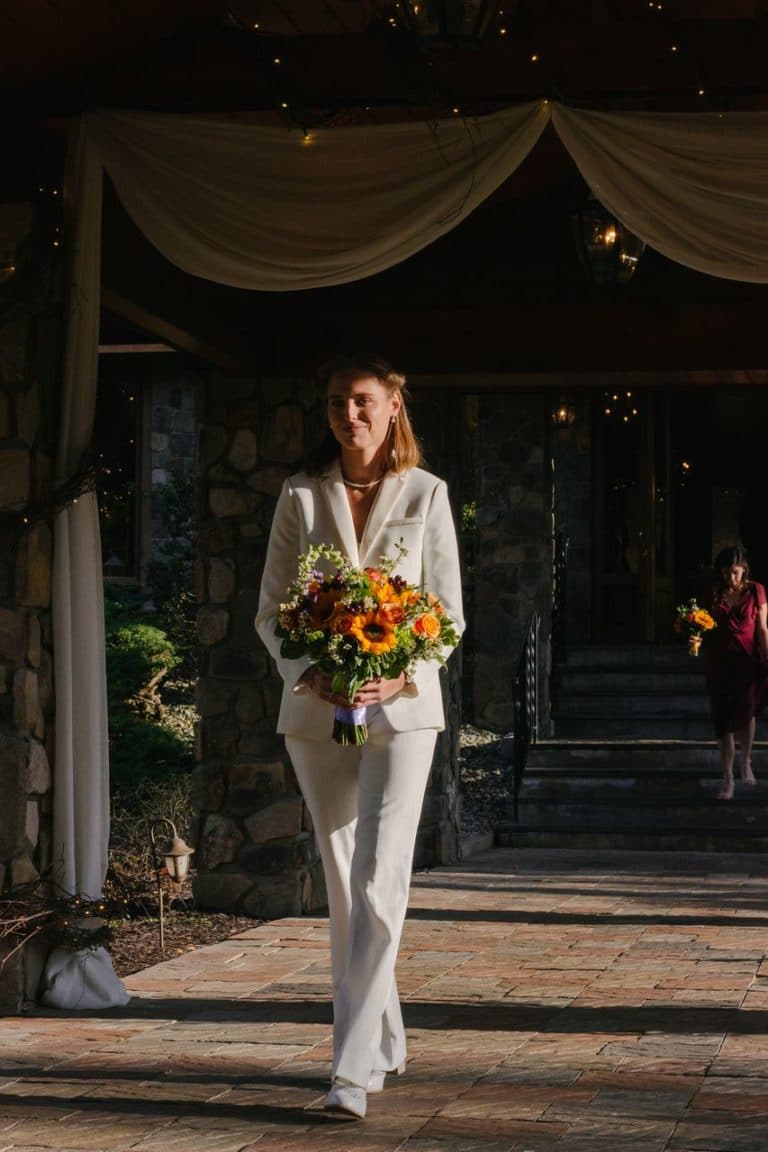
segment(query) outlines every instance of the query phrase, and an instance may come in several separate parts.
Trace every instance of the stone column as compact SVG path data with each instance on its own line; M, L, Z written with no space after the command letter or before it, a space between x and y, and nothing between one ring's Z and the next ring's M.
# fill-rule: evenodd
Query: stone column
M547 735L549 708L549 637L551 621L552 533L552 471L549 432L551 422L547 395L504 394L478 396L478 485L476 520L475 593L475 709L478 724L503 733L513 729L512 685L516 658L530 611L535 610L541 614L539 680L540 734Z
M236 380L210 375L204 389L199 453L201 476L202 514L200 523L197 592L200 603L198 629L201 652L201 674L196 691L199 719L196 780L198 819L195 894L202 907L241 911L260 917L294 915L325 904L321 869L314 850L308 817L280 737L275 732L281 687L270 659L254 629L259 587L274 507L283 482L303 455L305 434L316 398L312 382Z
M56 412L51 395L56 378L59 318L51 301L44 254L26 265L21 257L15 274L3 284L0 299L0 789L0 889L6 895L20 896L37 888L41 878L51 867L52 821L51 761L53 756L51 618L52 514L38 512L49 496L52 472L51 423L40 414ZM40 948L27 946L0 972L0 1014L19 1012L25 1000L34 999L44 956ZM0 205L0 239L6 212L26 221L32 238L35 226L32 205Z

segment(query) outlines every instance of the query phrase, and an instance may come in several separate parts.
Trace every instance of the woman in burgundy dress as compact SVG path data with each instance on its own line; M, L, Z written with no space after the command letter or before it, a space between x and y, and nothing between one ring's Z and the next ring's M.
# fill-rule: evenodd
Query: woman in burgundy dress
M755 732L755 717L768 701L768 638L766 592L762 584L749 579L749 567L744 551L737 546L724 548L716 557L714 565L715 584L711 612L718 626L706 635L702 652L710 698L711 714L723 768L723 786L717 797L723 800L733 799L735 746L739 744L741 778L748 786L757 784L751 765L751 753Z

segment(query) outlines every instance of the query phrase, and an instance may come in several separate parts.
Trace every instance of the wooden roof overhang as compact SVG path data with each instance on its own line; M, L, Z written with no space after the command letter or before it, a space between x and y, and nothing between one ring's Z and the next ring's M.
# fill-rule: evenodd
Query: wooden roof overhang
M760 0L666 0L660 12L642 0L501 0L506 34L497 29L477 50L423 53L388 19L394 7L368 0L259 0L229 5L200 0L133 1L130 5L105 5L95 0L15 0L0 10L0 86L6 154L15 158L0 180L0 198L12 199L60 168L62 129L80 112L97 107L124 107L228 116L276 124L345 124L482 112L545 95L585 106L672 111L768 108L768 4ZM485 374L759 370L766 362L762 334L768 287L715 279L687 270L647 250L634 282L613 290L590 284L576 258L570 217L586 191L579 174L552 131L547 132L517 173L461 226L398 267L350 286L288 294L248 293L195 279L168 264L138 233L110 192L105 203L103 281L107 313L234 370L306 371L339 346L377 347L418 373Z

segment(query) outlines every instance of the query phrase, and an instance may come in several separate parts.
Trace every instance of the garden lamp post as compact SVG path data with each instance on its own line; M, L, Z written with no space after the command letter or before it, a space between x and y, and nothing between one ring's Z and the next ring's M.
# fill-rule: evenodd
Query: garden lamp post
M191 856L194 852L178 834L176 827L170 819L163 818L154 823L150 830L150 836L154 859L158 893L160 951L164 953L164 907L163 870L175 885L181 885L187 875ZM158 840L157 830L161 825L170 828L172 837Z

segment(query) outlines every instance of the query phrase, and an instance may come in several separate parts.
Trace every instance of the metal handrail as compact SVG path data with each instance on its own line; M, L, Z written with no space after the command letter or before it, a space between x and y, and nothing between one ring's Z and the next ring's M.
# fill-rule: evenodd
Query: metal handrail
M564 664L567 660L567 567L569 543L569 537L558 531L554 539L553 579L552 628L551 635L552 665Z
M528 619L516 662L513 684L514 736L513 779L513 820L518 821L519 796L525 772L529 747L538 740L538 643L540 620L539 614L533 610Z

